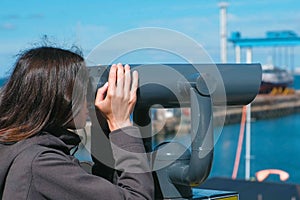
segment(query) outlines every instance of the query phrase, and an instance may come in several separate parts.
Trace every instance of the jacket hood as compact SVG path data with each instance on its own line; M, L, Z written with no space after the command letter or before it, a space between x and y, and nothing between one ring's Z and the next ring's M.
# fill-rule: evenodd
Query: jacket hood
M32 137L18 142L13 144L8 144L0 143L0 197L2 197L4 187L6 178L10 168L17 156L23 151L28 148L32 147L33 145L37 145L49 147L60 150L69 155L70 150L79 144L81 140L79 136L72 132L66 130L60 129L61 130L56 130L47 130L40 133Z

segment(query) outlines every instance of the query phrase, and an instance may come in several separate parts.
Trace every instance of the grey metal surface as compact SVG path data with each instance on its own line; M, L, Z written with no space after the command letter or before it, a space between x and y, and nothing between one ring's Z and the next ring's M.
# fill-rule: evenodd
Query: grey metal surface
M180 144L174 143L170 144L166 143L158 146L153 156L148 156L155 170L154 175L157 178L156 189L161 194L157 194L157 198L192 198L192 187L201 184L208 176L211 168L213 157L213 118L212 107L215 105L245 105L251 102L257 94L261 83L261 68L260 64L197 64L180 64L154 65L131 65L132 69L139 71L139 84L137 104L134 111L133 118L134 122L138 125L144 138L144 142L147 152L152 152L151 129L151 120L149 116L149 108L157 103L166 108L171 107L191 106L192 129L191 138L192 143L190 152L182 150ZM94 98L96 88L103 85L107 80L109 67L106 66L90 67L91 83L92 93L89 97ZM99 154L99 152L93 152L93 145L92 150L93 154ZM156 166L165 166L160 168Z
M146 65L131 65L132 70L137 70L139 73L139 85L137 105L141 107L159 104L165 107L179 107L181 102L181 106L189 106L189 88L192 87L197 89L197 80L200 74L204 76L210 75L212 81L206 81L212 88L216 87L215 92L213 95L213 102L215 106L219 104L236 105L244 105L250 103L255 97L260 86L261 80L261 64L177 64L148 64ZM100 79L98 86L102 85L107 81L109 66L95 66L89 68L91 76L94 82L93 84L95 87ZM222 90L225 89L225 94Z

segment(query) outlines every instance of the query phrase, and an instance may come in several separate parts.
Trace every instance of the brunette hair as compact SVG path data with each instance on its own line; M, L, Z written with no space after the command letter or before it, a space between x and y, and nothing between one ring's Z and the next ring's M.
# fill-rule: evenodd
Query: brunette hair
M83 57L80 55L71 51L52 47L39 47L28 50L21 54L18 58L11 76L7 83L1 91L0 102L0 142L16 142L35 135L44 129L61 128L66 128L67 124L72 121L74 116L78 113L85 100L88 76Z

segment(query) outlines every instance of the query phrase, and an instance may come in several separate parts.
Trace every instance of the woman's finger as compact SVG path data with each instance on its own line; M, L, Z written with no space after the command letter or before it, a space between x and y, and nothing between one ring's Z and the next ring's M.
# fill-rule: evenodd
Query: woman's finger
M130 92L131 80L130 67L127 63L125 66L125 73L124 88L124 94L125 98L129 98Z
M108 81L109 91L107 92L111 95L113 95L115 91L116 86L117 74L117 65L115 64L113 64L110 69Z
M124 69L122 64L120 63L118 63L117 68L117 84L116 91L118 95L119 96L123 96L124 84Z
M132 75L132 79L131 92L131 100L134 99L135 99L138 86L138 72L136 71L134 71Z

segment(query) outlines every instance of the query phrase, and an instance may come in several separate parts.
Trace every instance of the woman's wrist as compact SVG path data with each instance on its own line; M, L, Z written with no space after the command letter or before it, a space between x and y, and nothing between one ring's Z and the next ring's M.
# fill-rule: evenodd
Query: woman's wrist
M111 132L115 130L123 128L128 126L132 126L132 124L130 120L129 120L122 122L117 122L109 121L108 119L108 125Z

